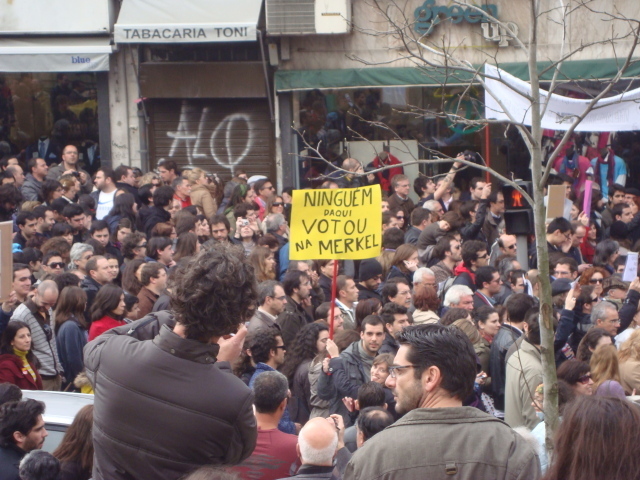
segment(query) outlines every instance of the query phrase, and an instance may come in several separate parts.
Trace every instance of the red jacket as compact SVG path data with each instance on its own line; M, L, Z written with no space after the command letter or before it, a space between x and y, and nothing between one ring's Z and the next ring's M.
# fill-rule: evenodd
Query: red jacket
M33 364L30 364L36 375L36 381L24 366L21 358L14 354L2 354L0 357L0 384L5 382L13 384L24 390L43 390L42 380L36 368Z
M390 181L395 175L404 173L403 167L400 166L376 173L382 189L389 193L391 185ZM381 162L378 156L376 156L370 165L377 169L384 166L397 165L402 165L398 158L388 153L388 157L385 162Z
M108 316L105 316L100 319L96 321L92 322L90 327L89 332L88 340L91 341L108 330L125 324L125 322L114 319Z

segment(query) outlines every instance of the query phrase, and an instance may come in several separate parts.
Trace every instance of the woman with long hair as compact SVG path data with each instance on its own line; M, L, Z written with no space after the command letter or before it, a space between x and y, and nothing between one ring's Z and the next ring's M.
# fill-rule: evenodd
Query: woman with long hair
M615 266L614 264L619 255L619 249L620 247L617 241L609 239L605 239L597 244L596 247L593 262L594 267L602 267L607 271L609 275L615 273Z
M590 363L592 355L598 346L603 345L613 345L613 337L601 328L593 327L584 336L580 342L576 352L576 358L583 362Z
M126 323L122 320L125 310L124 292L121 288L111 284L104 284L97 293L91 308L91 322L88 341L92 340L106 331Z
M120 250L125 237L133 232L135 223L126 218L122 218L118 223L115 232L113 232L111 237L111 241L114 246Z
M203 244L210 239L211 235L211 228L208 219L204 215L200 214L196 216L196 234L198 238L199 243Z
M413 299L413 303L416 309L413 315L414 324L423 324L436 323L440 320L437 312L440 305L440 300L435 289L431 287L421 284L419 284L415 289Z
M608 397L589 396L581 395L567 405L563 414L563 419L555 436L554 456L548 472L543 480L587 480L598 479L637 480L640 469L637 440L640 429L640 413L635 405L623 399Z
M92 476L94 447L92 434L94 405L86 405L78 411L73 421L67 430L61 442L55 450L52 455L60 461L61 469L59 480L89 480Z
M253 266L257 282L262 282L268 280L272 280L276 278L275 267L276 269L276 263L273 252L268 248L264 246L256 246L248 257L249 263Z
M20 321L9 322L5 329L0 340L0 383L10 383L19 387L24 390L43 390L42 380L38 371L39 364L32 350L31 330L27 324Z
M593 385L594 383L591 374L591 368L589 364L575 359L571 359L564 362L558 367L557 372L558 379L560 379L567 383L572 389L576 395L593 395Z
M371 298L364 300L360 301L356 307L355 313L356 315L356 324L355 331L360 332L362 322L367 316L372 315L379 315L382 309L382 303L379 299L375 298Z
M173 260L177 262L182 258L196 255L200 250L200 243L198 242L198 238L195 233L188 232L186 233L182 233L178 238L173 256Z
M215 215L218 207L216 200L216 184L210 183L205 171L199 168L194 168L184 173L191 187L190 197L192 205L196 206L199 214L204 214L206 218L210 218Z
M62 186L59 181L46 179L42 182L41 195L45 205L50 206L53 201L62 196L64 190Z
M137 205L134 196L128 192L115 196L112 209L104 219L108 224L110 233L115 233L121 219L128 219L131 223L131 225L135 225L137 210Z
M143 286L141 282L139 272L142 266L147 263L145 260L139 259L133 259L127 262L122 276L122 286L125 292L137 296Z
M73 382L76 376L84 369L83 354L83 349L88 340L87 325L84 316L87 300L86 293L78 286L68 286L62 289L57 302L55 312L55 323L54 330L56 337L59 358L64 370L65 381L63 387Z
M603 284L605 278L609 277L609 275L605 269L599 266L595 266L587 269L583 272L578 281L581 286L591 286L594 288L594 292L597 298L602 298L603 294Z
M594 395L607 396L617 396L621 398L625 398L625 393L623 388L620 383L619 364L615 346L611 345L601 345L595 349L590 361L591 374L594 383L593 386Z
M582 241L580 245L580 250L583 257L584 262L588 263L592 263L595 255L595 250L599 236L599 226L594 222L590 222L589 227L587 227L587 232Z
M281 372L288 378L292 397L289 404L291 419L295 422L303 424L308 421L311 412L309 371L312 360L319 355L326 355L327 340L329 339L329 330L327 326L321 323L311 323L303 327L296 336L290 349L287 353Z
M479 332L481 339L478 345L473 345L481 365L482 371L489 375L489 361L492 341L497 334L501 326L499 314L497 310L488 306L482 306L474 311L474 319L475 325ZM488 385L488 377L484 383Z
M618 352L619 368L621 384L626 391L632 393L635 391L640 393L640 329L635 329L631 335L622 345Z
M401 244L396 250L392 260L390 269L386 279L387 281L393 278L404 278L411 285L413 285L413 273L418 269L418 252L416 246L409 244Z
M284 215L284 202L282 196L278 195L275 195L267 202L266 209L267 214L275 214L279 213Z

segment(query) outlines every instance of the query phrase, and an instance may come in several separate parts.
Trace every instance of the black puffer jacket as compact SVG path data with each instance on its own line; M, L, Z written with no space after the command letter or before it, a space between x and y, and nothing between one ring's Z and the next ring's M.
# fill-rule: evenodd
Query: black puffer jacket
M89 343L84 349L86 370L95 391L93 440L95 449L93 478L97 480L154 479L177 479L202 465L211 464L235 465L249 457L256 445L257 429L252 407L253 397L251 390L239 379L231 374L228 362L216 362L219 346L182 338L171 331L176 322L168 312L157 312L130 324L110 330Z

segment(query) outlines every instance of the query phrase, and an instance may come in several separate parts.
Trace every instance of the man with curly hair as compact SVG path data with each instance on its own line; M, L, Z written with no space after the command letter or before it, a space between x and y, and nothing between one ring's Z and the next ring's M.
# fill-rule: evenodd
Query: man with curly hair
M230 245L216 244L178 267L172 280L170 312L155 312L133 323L107 331L85 347L85 367L95 391L93 439L95 449L93 479L123 480L133 478L177 479L202 465L218 464L235 465L249 457L256 444L257 432L252 392L241 380L232 374L229 363L239 356L247 330L243 323L251 317L257 298L254 272L239 248Z

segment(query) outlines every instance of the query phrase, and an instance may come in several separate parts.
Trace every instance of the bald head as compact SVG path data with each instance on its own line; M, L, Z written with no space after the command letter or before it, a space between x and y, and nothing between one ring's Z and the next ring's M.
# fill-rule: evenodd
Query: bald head
M346 158L342 164L342 168L349 171L353 172L357 171L360 166L360 162L357 160L353 158Z
M303 464L319 466L331 466L335 455L338 441L338 433L331 417L327 419L319 417L310 420L300 431L298 443L301 459Z

